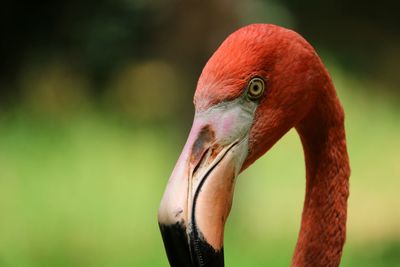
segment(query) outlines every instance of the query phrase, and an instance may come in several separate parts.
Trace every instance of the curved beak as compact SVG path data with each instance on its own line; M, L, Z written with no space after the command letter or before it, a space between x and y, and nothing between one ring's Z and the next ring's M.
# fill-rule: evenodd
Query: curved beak
M230 211L232 202L235 182L237 176L247 155L248 145L248 132L251 125L253 113L239 105L233 105L222 108L217 108L211 111L196 114L189 137L170 178L160 205L158 216L159 224L168 258L171 266L224 266L223 245L224 226Z

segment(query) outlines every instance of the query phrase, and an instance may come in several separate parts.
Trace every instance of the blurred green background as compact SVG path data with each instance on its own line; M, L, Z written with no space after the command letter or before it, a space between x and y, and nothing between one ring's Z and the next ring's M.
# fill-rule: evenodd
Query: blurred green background
M271 23L295 29L314 45L330 71L346 111L346 128L352 169L347 241L341 266L400 266L400 74L400 22L395 2L383 0L371 5L363 1L272 0L268 1L155 0L40 1L2 1L0 15L0 267L83 267L168 266L158 228L156 214L165 185L187 136L193 115L192 95L203 65L226 36L241 26L254 22ZM234 204L226 229L225 254L227 266L289 266L299 227L305 185L303 152L297 134L292 130L266 155L240 176L237 183Z

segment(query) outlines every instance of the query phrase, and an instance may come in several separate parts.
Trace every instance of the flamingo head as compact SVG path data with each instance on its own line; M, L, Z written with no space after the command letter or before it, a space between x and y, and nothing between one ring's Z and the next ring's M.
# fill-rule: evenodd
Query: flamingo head
M291 128L300 122L314 104L322 82L326 77L326 72L314 49L297 33L274 25L254 24L240 29L229 36L208 61L200 76L194 98L195 110L193 125L186 143L170 178L159 209L158 219L169 261L172 266L223 266L223 240L224 226L230 211L236 176L262 155Z

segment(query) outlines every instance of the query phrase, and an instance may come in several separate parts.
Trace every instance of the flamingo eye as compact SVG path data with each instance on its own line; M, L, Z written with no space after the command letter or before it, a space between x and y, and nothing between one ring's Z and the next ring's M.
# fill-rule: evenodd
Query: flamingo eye
M254 77L256 78L251 79L248 85L247 90L247 94L250 100L256 100L260 98L263 94L265 89L265 84L264 80L258 77Z

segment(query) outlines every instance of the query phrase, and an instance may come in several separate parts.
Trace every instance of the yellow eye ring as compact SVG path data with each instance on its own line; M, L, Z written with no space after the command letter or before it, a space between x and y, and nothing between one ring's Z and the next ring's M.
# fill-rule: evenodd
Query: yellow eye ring
M248 97L252 100L256 100L260 98L263 94L265 89L265 84L264 80L258 77L254 77L256 78L251 79L249 83L248 82L247 93Z

